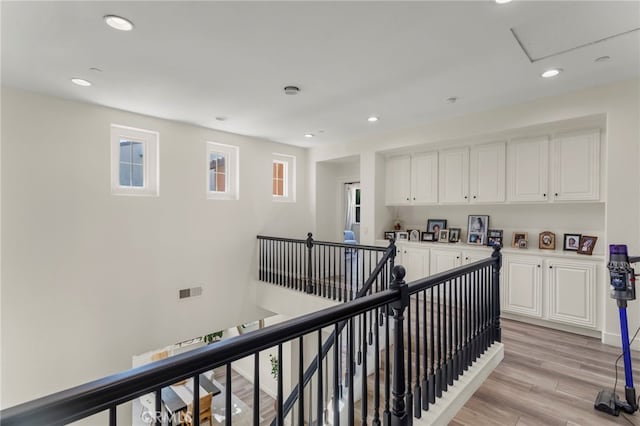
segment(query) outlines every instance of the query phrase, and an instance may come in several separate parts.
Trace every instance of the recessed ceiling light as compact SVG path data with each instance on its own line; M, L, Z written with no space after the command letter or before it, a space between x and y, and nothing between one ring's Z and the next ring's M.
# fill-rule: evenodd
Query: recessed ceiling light
M553 68L555 69L550 69L543 72L541 75L544 78L551 78L556 76L560 74L563 70L559 68Z
M284 89L283 88L285 94L290 95L296 95L300 92L300 88L299 87L290 85L291 86L285 86Z
M87 87L92 85L92 83L84 79L78 78L72 78L71 81L75 84L80 86Z
M448 98L445 100L449 103L453 103L457 102L458 98L454 96Z
M97 72L102 72L102 69L96 67L92 67L88 69L90 70L88 71Z
M226 121L227 119L226 117L222 116L219 116L215 117L215 120L220 121Z
M306 138L310 138L314 137L314 135L310 133L308 133L303 136Z
M602 56L595 59L595 62L605 62L609 60L610 60L610 56Z
M132 22L122 17L114 15L107 15L103 18L107 25L117 30L124 31L131 31L134 26Z
M509 3L513 0L496 0L494 1L498 4L504 4Z
M379 118L375 116L371 116L367 118L367 121L370 122L376 122L380 119Z

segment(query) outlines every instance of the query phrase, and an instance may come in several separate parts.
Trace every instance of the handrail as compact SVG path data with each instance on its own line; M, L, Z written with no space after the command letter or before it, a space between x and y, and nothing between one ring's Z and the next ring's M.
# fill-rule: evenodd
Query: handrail
M323 345L321 354L316 355L305 372L303 378L303 384L298 383L292 390L291 393L284 403L283 408L284 416L286 416L293 407L300 394L300 385L303 388L307 385L317 370L318 366L318 357L324 358L328 353L334 343L336 330L333 330ZM360 299L366 295L389 259L394 259L396 254L395 240L391 240L390 244L386 249L384 256L380 260L363 286L357 293L353 300ZM342 320L338 325L338 333L341 333L347 322ZM275 420L270 425L275 426Z
M206 371L210 370L304 335L312 331L326 327L397 300L400 293L396 290L385 290L350 302L331 307L245 334L224 340L216 344L194 350L100 379L2 410L0 414L0 425L7 426L30 424L63 424L73 422L108 409L115 403L122 403Z
M353 244L325 241L313 240L313 245L320 245L333 247L350 248L355 248L373 251L377 251L384 252L388 247L375 246L371 245ZM262 240L266 240L286 242L305 243L307 242L307 239L296 239L258 235L256 239Z

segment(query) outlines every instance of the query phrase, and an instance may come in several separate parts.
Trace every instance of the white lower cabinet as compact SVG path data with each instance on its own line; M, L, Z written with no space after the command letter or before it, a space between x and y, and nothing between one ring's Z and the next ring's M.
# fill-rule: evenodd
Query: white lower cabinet
M456 250L436 249L430 249L430 273L431 275L455 268L461 265L461 252Z
M503 265L502 298L502 310L506 313L512 313L569 325L593 329L598 329L596 300L597 288L597 262L565 259L545 258L537 256L525 256L505 255Z
M596 302L596 264L589 262L552 259L546 261L547 268L548 310L548 319L572 325L593 328L597 327Z
M430 268L429 263L430 260L429 255L430 250L425 248L419 248L404 246L398 246L398 253L400 256L396 259L396 264L400 264L405 267L406 271L405 282L408 283L428 276Z
M517 256L505 256L503 264L502 301L503 305L502 308L503 312L508 312L538 318L543 318L542 299L542 259L537 257Z

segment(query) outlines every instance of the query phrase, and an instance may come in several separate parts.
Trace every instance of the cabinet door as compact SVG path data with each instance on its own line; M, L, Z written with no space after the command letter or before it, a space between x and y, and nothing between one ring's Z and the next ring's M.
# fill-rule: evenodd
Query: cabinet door
M472 147L470 153L470 202L474 203L505 202L505 142L490 144L480 145Z
M587 262L560 260L547 260L548 286L548 319L568 324L593 328L597 327L596 302L596 263Z
M448 270L452 269L461 265L461 252L453 250L430 249L430 273L431 275Z
M411 166L411 160L409 155L388 158L386 161L386 205L405 205L410 204Z
M549 143L547 137L520 140L510 142L507 146L507 200L513 202L534 202L545 201L549 199L548 186L548 175Z
M438 200L438 152L431 152L413 155L411 159L411 200L413 204L435 204Z
M503 304L502 308L504 312L509 312L532 317L541 318L543 314L542 307L542 259L534 257L525 257L505 256L504 260L503 287Z
M478 261L486 259L491 256L492 253L488 251L487 253L476 251L465 251L463 252L462 253L462 264L465 265Z
M402 247L398 250L402 252L400 264L405 267L406 271L405 282L411 282L423 278L429 275L429 250L427 249L410 247Z
M468 203L469 190L469 149L466 147L462 148L441 151L439 154L439 199L440 203Z
M600 182L600 130L590 131L590 132L568 135L557 138L552 141L553 200L599 200Z

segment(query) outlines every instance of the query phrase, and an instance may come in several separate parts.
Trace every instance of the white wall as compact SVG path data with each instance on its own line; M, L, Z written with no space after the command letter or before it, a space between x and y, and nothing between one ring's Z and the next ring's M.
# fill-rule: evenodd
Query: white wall
M528 129L533 133L554 123L568 120L574 123L593 121L591 117L606 117L605 153L603 158L605 195L603 239L599 243L599 250L605 251L609 243L627 243L631 253L640 253L640 175L639 171L640 145L640 80L632 80L557 96L539 99L522 104L467 115L392 134L382 135L364 140L358 140L338 145L324 146L312 149L309 154L310 181L315 182L315 162L359 154L373 162L378 154L395 150L411 150L418 146L443 146L451 142L487 140L496 140L519 129ZM603 292L599 296L605 307L603 341L618 345L618 324L616 303L609 299L603 284ZM375 166L365 167L361 165L362 192L375 191L377 196L384 196L384 187L376 181L378 170ZM364 216L363 228L367 226L379 233L375 238L382 238L381 232L392 217L388 211L386 215ZM633 301L630 305L630 328L635 329L640 323L640 305ZM315 217L323 216L322 206L315 205ZM592 228L596 231L602 226L596 222Z
M255 304L250 283L255 279L256 234L265 234L304 238L311 225L308 214L309 200L306 191L299 191L296 203L273 203L271 193L271 152L295 155L298 159L297 188L306 188L306 151L298 148L101 107L2 88L2 408L131 367L131 355L267 316ZM109 141L111 122L160 132L160 197L111 196L110 191L110 156ZM236 201L215 201L205 199L205 145L208 140L240 146L240 199ZM202 284L204 291L202 297L178 302L177 289Z

